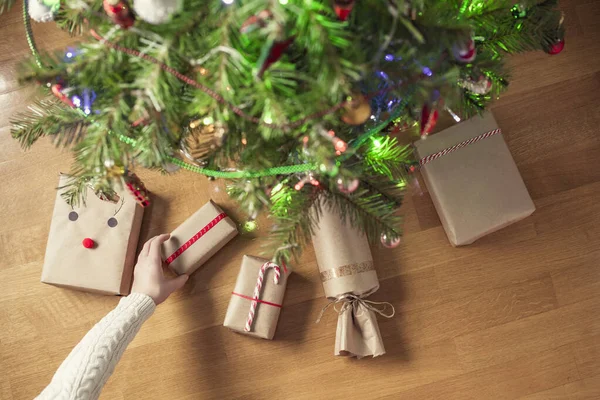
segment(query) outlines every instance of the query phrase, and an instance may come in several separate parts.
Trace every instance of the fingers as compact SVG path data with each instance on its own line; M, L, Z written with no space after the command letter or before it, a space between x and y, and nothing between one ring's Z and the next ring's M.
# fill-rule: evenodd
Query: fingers
M144 257L148 255L150 246L150 244L155 238L154 236L146 241L141 251L139 256L141 257L144 256Z
M149 246L149 251L148 255L151 256L161 259L161 245L170 238L170 234L162 234L153 238Z
M177 277L166 282L165 286L169 295L175 291L183 287L189 278L189 276L184 274L185 275L180 275Z
M147 240L142 249L140 253L140 257L143 256L147 256L153 252L152 247L153 249L153 244L151 244L157 241L157 240L161 240L160 241L157 246L159 250L158 255L160 259L160 244L169 239L170 235L171 234L160 234L162 235L155 236Z

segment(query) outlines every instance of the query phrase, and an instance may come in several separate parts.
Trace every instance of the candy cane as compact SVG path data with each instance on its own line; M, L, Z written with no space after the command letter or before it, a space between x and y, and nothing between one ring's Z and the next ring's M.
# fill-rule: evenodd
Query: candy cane
M245 332L250 332L252 327L256 309L260 295L262 287L265 272L268 268L272 268L274 271L274 283L279 284L280 277L281 273L279 266L273 263L268 261L263 264L260 269L257 280L253 295L253 299L251 303L249 312L245 327Z

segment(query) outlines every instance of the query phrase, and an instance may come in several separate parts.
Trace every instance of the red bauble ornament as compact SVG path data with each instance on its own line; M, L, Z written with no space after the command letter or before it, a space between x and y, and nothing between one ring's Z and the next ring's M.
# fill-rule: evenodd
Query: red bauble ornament
M460 62L467 63L471 62L475 59L476 55L476 51L475 44L473 39L469 39L466 43L455 43L452 48L452 52L455 59Z
M551 55L555 55L560 53L564 49L565 43L564 39L559 39L553 44L548 48L547 53Z
M51 90L54 96L55 96L63 102L71 107L75 107L74 103L71 100L67 95L62 92L63 88L63 84L58 83L51 85Z
M295 38L295 35L283 41L274 41L270 47L265 47L257 64L259 65L259 69L257 73L257 77L261 78L265 71L274 63L279 60L287 48L291 45Z
M124 176L126 186L129 191L134 197L138 203L143 207L147 207L150 203L150 193L145 186L139 177L135 174L129 171L125 177Z
M125 1L121 0L103 0L103 7L105 11L115 24L119 25L122 29L127 29L133 25L135 21L134 15L132 13L128 5Z
M95 243L93 239L89 238L84 238L82 242L83 247L90 249L94 247L95 245Z
M437 122L438 117L438 113L437 109L431 110L429 106L425 104L422 109L421 113L420 128L420 132L422 136L428 135L434 128Z
M244 34L248 33L260 28L265 28L268 24L273 18L273 15L271 11L265 9L254 15L245 20L240 29L240 32Z
M346 21L350 15L351 12L354 6L355 0L334 0L334 5L333 7L336 14L341 21Z

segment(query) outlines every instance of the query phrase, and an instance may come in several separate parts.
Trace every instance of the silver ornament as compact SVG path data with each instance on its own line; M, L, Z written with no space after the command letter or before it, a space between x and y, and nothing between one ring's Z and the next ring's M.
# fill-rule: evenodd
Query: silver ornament
M30 17L34 20L38 22L51 22L54 18L54 11L49 7L44 4L39 0L28 0L28 12Z
M481 76L477 81L470 79L463 80L459 80L459 86L464 88L473 93L482 95L486 94L490 92L492 88L492 81L485 76Z
M171 19L172 15L181 11L183 6L183 0L133 0L133 6L134 10L139 18L148 23L157 25L167 22Z
M359 184L359 180L355 178L350 178L352 179L341 177L339 177L336 182L339 190L343 193L347 194L352 193L358 188Z
M381 236L381 242L384 247L389 248L394 248L400 245L401 241L401 237L394 235L389 235L385 233L384 232Z

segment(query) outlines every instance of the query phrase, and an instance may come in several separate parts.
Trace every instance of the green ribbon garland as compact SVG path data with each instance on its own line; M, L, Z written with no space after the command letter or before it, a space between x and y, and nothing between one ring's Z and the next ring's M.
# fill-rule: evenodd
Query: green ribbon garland
M317 168L314 163L299 164L275 167L257 171L221 171L209 169L190 164L180 159L173 156L168 156L168 161L190 171L212 177L228 179L249 178L255 178L280 175L286 175L303 172L311 171ZM135 139L126 136L121 134L117 134L117 138L122 142L135 147L137 143Z
M305 172L317 170L317 165L313 163L297 164L268 168L256 171L222 171L209 169L190 164L180 159L169 155L168 160L172 163L187 170L210 177L227 179L256 178L280 175L287 175ZM382 130L399 115L411 96L408 94L388 119L360 136L355 141L350 144L350 148L357 149L370 137L378 133ZM23 5L23 19L25 27L27 42L37 65L41 68L43 67L39 53L36 46L31 28L28 11L28 1L24 0ZM116 134L119 140L133 147L137 144L136 140L121 134ZM46 0L53 5L60 4L60 0ZM341 160L345 160L353 154L349 152Z
M28 10L28 6L29 0L23 0L23 19L25 27L26 35L27 42L36 63L39 68L43 68L40 56L34 41L30 21Z
M202 168L194 165L189 164L175 157L170 156L169 159L170 162L188 170L209 176L217 178L233 179L240 178L255 178L280 175L288 175L303 172L311 171L316 169L316 165L313 163L290 165L269 168L257 171L219 171Z

